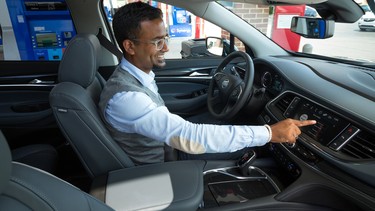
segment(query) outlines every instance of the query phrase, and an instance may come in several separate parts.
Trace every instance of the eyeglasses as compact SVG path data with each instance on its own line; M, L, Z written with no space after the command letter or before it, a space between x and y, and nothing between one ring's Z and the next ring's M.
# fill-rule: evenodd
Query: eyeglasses
M155 40L144 41L139 39L131 39L131 40L143 43L152 44L154 44L157 50L159 51L159 50L163 49L163 48L165 44L168 45L169 41L170 38L167 36L161 39Z

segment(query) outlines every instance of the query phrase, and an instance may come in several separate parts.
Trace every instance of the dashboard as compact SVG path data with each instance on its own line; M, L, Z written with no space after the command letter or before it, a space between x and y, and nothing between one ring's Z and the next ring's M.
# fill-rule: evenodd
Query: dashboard
M356 200L374 205L375 197L375 118L374 113L375 103L368 89L375 87L375 82L369 88L369 83L365 84L354 80L349 80L353 75L357 75L358 68L343 64L337 65L305 58L299 60L295 58L284 57L280 58L272 57L254 59L256 74L253 84L265 88L269 101L259 117L259 121L268 124L272 124L283 119L290 118L302 120L311 119L317 120L317 124L301 128L302 133L295 145L281 144L270 144L269 148L279 162L292 178L308 181L305 177L304 171L314 172L331 182L329 186L334 189L347 192ZM343 68L342 75L331 75L328 71L339 72L338 68Z

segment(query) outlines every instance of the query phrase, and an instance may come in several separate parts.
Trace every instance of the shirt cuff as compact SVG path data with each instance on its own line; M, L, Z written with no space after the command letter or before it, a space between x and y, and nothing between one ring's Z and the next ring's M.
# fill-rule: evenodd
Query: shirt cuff
M262 146L268 143L270 139L270 133L266 126L260 125L258 126L250 126L250 127L252 131L252 140L249 144L249 146Z

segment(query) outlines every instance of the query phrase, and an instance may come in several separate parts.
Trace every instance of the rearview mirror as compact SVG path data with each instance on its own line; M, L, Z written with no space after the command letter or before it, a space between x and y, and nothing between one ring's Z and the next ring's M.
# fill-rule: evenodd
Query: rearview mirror
M321 18L305 17L299 17L297 16L292 18L291 25L291 31L302 36L306 38L323 39L332 37L334 33L334 21L332 20L325 20Z

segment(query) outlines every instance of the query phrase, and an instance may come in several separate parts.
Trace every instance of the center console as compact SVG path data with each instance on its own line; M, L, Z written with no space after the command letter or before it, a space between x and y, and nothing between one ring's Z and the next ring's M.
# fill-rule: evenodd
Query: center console
M222 168L210 170L204 172L204 200L203 208L214 208L236 203L243 203L254 199L268 196L276 194L281 191L276 184L266 173L259 168L252 166L248 166L248 174L244 176L241 169L237 165L232 167Z
M269 175L261 169L253 165L256 158L256 154L254 150L249 150L237 161L236 165L227 167L209 169L204 172L204 194L202 206L204 208L216 208L231 204L243 203L251 200L276 194L281 191L280 189Z

